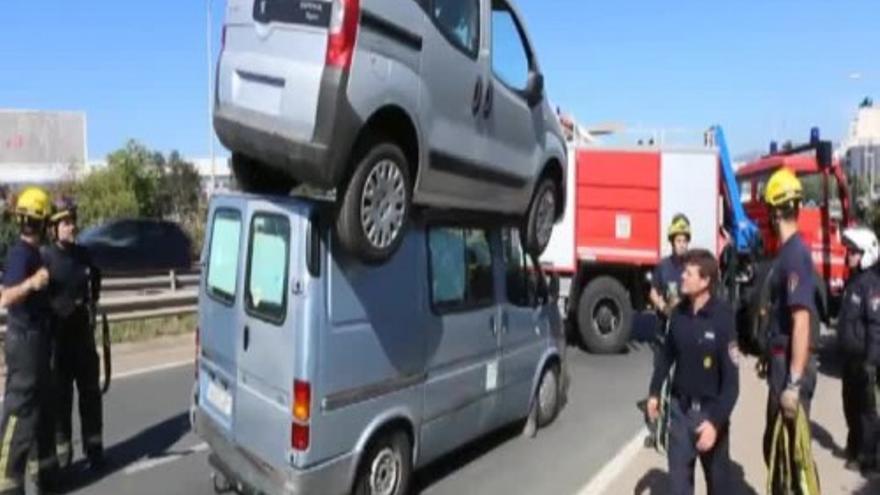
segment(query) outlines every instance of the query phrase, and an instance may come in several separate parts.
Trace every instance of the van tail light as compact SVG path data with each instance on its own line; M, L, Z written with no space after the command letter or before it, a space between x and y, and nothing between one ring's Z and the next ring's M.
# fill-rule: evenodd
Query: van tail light
M310 383L298 380L295 380L294 385L294 394L293 415L296 420L302 422L308 422L310 419L311 393Z
M293 450L304 451L308 449L310 441L310 427L307 425L301 425L293 422L291 437L291 446Z
M328 46L325 65L346 70L350 68L355 45L360 14L360 0L333 0L328 40Z
M291 430L291 446L293 450L300 451L304 451L308 449L310 441L310 427L308 423L310 419L311 407L311 387L309 383L304 381L294 380L293 409L293 415L294 419Z

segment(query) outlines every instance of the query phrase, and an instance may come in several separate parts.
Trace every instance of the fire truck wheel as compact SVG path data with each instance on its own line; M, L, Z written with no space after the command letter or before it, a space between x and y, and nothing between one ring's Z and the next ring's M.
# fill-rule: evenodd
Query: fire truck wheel
M622 352L626 348L632 330L633 310L629 294L623 285L612 277L604 276L593 279L580 294L577 312L578 328L583 343L588 351L599 354L609 354Z

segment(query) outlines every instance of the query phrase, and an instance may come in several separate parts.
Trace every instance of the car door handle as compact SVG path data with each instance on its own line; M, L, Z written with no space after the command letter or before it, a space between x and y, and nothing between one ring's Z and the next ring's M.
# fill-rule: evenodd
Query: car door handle
M495 316L491 316L489 320L489 324L491 332L492 332L493 336L497 336L498 332L496 318Z
M481 107L483 98L483 85L482 78L478 78L475 85L474 90L472 101L472 112L474 116L477 116Z
M493 109L494 85L490 83L487 85L485 97L485 101L483 105L483 117L487 118L490 116Z
M249 327L245 325L243 333L243 347L245 351L247 351L249 347L250 333Z

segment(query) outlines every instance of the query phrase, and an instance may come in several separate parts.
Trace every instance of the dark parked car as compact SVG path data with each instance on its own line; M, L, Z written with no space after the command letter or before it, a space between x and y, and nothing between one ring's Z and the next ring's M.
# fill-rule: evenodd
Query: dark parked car
M178 224L172 222L147 219L122 219L112 221L83 231L78 238L79 242L88 247L95 263L104 273L138 273L190 269L193 264L191 253L191 241Z

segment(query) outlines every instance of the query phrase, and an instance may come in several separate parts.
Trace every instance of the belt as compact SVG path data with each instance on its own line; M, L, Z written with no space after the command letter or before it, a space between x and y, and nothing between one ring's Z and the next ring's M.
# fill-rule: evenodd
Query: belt
M703 410L707 403L702 399L689 397L680 395L676 395L675 398L679 403L682 409L687 412L688 411L699 412Z

